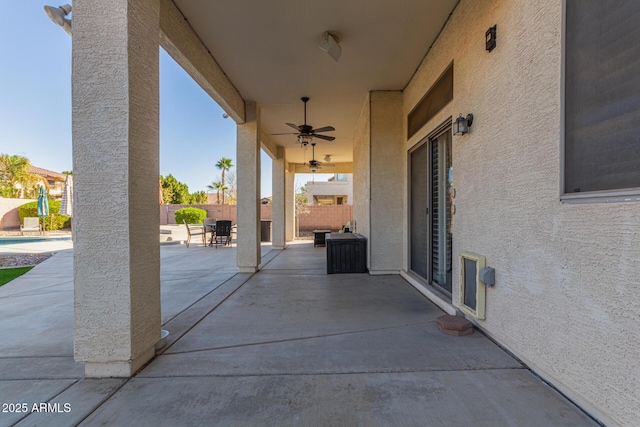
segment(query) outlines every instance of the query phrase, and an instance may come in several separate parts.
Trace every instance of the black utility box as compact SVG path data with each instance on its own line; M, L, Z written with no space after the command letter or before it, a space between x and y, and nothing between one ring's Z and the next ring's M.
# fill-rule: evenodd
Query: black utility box
M353 233L331 233L326 235L327 267L327 274L340 273L366 273L366 237Z
M271 242L272 240L272 221L270 220L261 220L261 242Z

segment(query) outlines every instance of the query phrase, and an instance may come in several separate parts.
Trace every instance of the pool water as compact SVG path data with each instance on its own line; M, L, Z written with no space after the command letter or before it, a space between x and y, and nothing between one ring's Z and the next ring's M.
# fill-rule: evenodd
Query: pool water
M71 241L71 236L63 235L61 236L8 236L0 237L0 246L5 245L11 245L23 243L47 242L56 241Z

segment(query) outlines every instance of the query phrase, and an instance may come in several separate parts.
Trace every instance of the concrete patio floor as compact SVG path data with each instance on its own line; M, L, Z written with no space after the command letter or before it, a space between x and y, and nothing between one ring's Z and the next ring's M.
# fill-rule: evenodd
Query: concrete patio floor
M72 425L149 426L267 426L271 425L352 426L589 426L599 425L478 331L469 336L453 337L439 332L434 320L444 313L398 276L370 276L366 274L326 275L324 248L307 243L294 243L282 252L263 245L263 269L254 275L237 273L234 248L205 248L200 245L162 245L161 254L162 328L171 331L167 345L153 361L131 379L83 379L83 366L73 361L73 306L72 249L63 250L14 281L0 288L0 403L0 426L68 426ZM60 412L32 412L33 404L58 403ZM27 412L4 411L10 404L27 403Z

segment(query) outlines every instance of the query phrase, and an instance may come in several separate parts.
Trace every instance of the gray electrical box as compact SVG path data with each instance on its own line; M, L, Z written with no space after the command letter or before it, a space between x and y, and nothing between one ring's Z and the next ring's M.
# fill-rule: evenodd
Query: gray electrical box
M495 269L490 267L485 267L480 270L479 275L479 280L483 282L487 287L493 286L495 283Z

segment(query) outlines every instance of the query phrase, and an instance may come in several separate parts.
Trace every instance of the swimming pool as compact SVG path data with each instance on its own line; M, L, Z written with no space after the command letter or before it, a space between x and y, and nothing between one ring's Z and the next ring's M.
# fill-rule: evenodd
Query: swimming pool
M23 243L50 242L65 241L71 241L71 235L53 235L51 236L0 236L0 246L5 245L11 245Z

